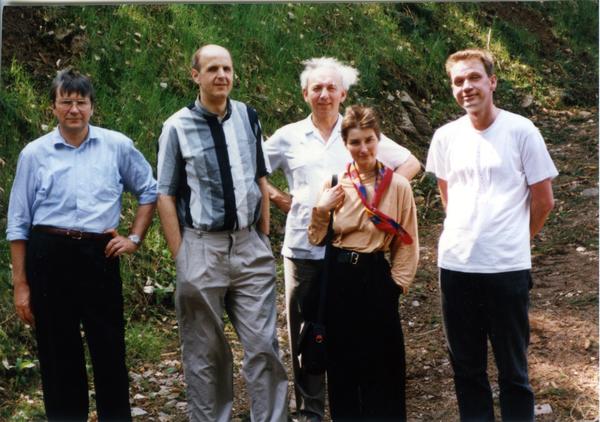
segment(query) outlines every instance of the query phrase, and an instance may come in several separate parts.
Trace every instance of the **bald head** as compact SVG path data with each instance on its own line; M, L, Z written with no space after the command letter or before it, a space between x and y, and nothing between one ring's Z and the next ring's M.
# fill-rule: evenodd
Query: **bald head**
M230 52L225 48L221 46L214 44L208 44L201 47L193 54L192 59L192 68L200 71L202 64L203 60L208 56L221 56L225 55L228 56L230 61L232 61Z

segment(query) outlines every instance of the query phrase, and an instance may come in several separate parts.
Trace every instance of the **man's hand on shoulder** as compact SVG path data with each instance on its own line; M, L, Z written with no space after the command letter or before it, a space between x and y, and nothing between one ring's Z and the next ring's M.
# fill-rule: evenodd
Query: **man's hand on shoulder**
M105 257L115 257L123 255L125 253L132 254L139 248L139 244L137 244L131 239L127 237L118 234L118 232L114 229L110 229L105 232L110 234L114 237L108 243L105 249Z

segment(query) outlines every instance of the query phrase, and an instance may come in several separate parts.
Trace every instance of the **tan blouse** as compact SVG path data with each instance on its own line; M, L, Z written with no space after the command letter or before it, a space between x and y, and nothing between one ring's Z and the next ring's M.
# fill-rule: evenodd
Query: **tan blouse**
M391 274L394 281L402 287L405 294L414 278L419 258L419 247L416 208L410 184L404 177L394 173L391 183L381 200L378 208L384 213L399 222L402 226L412 237L413 243L409 245L403 244L399 238L380 230L370 221L360 198L346 173L338 175L338 179L345 193L343 204L335 210L333 228L334 234L332 244L336 247L351 250L362 253L368 253L378 251L390 252L391 264ZM319 212L315 206L312 211L311 222L308 229L308 238L311 243L318 244L322 242L326 235L329 218L329 213ZM362 174L360 176L367 190L368 202L373 199L375 176L372 172L369 176ZM321 191L331 187L331 180L328 180Z

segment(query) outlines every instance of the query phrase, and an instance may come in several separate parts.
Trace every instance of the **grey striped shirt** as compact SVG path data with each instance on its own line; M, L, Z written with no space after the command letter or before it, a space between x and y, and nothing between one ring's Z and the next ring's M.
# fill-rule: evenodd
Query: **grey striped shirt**
M206 110L197 99L193 104L180 110L165 121L159 140L158 163L158 193L175 197L180 225L207 231L213 231L245 228L256 223L260 215L261 193L257 183L257 179L268 174L262 149L262 134L255 110L238 101L228 99L226 116L222 119Z

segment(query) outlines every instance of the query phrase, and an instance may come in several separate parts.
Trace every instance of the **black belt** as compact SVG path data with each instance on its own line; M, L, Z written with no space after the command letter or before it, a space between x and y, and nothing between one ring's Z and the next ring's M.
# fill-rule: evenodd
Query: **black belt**
M67 229L50 226L41 225L37 225L32 228L32 232L37 232L50 234L57 235L65 237L76 240L86 239L101 240L107 240L113 237L110 233L103 233L85 232L71 229Z
M379 252L365 253L361 253L354 251L336 248L335 247L336 255L336 261L343 264L360 265L365 264L371 262L375 262L384 258L384 253L380 251Z

